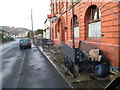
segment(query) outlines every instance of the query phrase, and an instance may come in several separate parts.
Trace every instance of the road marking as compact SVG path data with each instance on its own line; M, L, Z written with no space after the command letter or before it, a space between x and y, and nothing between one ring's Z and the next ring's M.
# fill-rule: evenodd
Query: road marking
M16 88L17 89L19 84L20 78L21 73L22 75L24 61L25 61L26 50L25 50L22 60L22 61L18 74L17 79L16 79L14 88Z

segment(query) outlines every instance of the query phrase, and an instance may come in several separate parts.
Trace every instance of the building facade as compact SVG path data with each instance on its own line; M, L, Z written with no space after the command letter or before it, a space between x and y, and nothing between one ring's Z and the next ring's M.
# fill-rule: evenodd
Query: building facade
M73 0L74 1L72 5L72 0L52 0L50 5L51 7L51 12L52 16L56 16L57 18L57 20L56 21L51 23L51 38L55 43L56 44L60 44L61 40L70 46L72 46L72 39L73 41L72 32L72 28L74 28L74 41L75 47L78 47L80 39L88 43L94 44L95 45L100 49L102 50L102 55L106 56L109 60L112 67L120 68L120 1L110 0ZM73 19L73 23L72 25L72 21Z
M48 39L50 39L50 20L48 19L46 19L44 23L44 24L43 37L43 38Z
M20 33L17 35L15 36L18 38L23 38L27 37L28 33L28 31L23 31L25 32Z
M11 36L9 32L5 31L0 29L0 34L3 34L3 36L6 36L10 37Z

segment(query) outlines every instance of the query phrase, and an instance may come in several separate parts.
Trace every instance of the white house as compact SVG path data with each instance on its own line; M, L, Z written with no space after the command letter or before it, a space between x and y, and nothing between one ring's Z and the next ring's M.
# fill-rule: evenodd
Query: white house
M15 36L17 37L21 37L22 38L27 37L28 31L23 31L25 32L20 33L17 35Z
M50 39L50 20L48 19L46 19L44 23L44 29L43 34L43 38L48 39Z

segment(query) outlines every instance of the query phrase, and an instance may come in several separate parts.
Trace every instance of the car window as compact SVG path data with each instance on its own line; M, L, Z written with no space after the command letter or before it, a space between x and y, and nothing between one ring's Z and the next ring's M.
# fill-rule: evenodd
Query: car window
M30 40L26 39L24 40L20 40L20 43L25 43L32 42Z

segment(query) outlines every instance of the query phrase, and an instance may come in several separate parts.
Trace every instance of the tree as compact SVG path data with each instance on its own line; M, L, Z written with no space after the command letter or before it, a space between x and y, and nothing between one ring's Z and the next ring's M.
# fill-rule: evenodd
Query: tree
M27 36L27 37L32 38L33 37L33 33L32 30L29 30Z
M43 29L39 29L36 31L35 32L36 35L43 34Z

